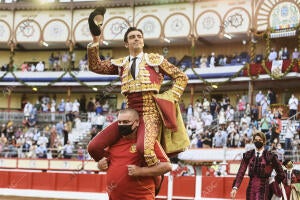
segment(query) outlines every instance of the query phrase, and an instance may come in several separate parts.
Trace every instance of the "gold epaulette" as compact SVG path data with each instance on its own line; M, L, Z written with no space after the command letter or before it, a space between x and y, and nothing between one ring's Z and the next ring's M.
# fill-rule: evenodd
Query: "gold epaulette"
M127 61L129 60L128 56L126 57L115 59L111 59L111 64L112 64L119 67L124 66Z
M163 62L164 58L162 55L151 53L149 54L145 53L145 57L146 63L150 66L158 66Z

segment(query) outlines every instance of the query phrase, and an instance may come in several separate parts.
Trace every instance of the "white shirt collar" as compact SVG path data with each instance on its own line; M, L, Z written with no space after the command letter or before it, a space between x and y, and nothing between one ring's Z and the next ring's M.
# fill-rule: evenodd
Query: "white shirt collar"
M255 155L256 157L258 151L259 153L259 157L263 155L262 154L264 150L265 149L263 149L259 151L256 149L255 150Z
M141 60L141 58L142 58L144 53L142 52L140 53L135 57L139 60ZM130 55L129 57L130 61L134 58L136 58Z

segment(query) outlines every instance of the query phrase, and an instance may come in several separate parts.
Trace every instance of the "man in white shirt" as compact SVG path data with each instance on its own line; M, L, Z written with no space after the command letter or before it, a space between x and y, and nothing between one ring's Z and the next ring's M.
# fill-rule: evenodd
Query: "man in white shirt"
M268 57L269 61L272 62L272 61L277 59L277 53L274 48L272 48L270 53Z
M212 51L209 63L209 67L212 68L216 67L215 66L215 53L213 52Z
M261 101L264 99L264 94L263 96L262 91L259 91L256 95L255 99L256 103L256 105L260 106Z
M296 115L298 108L298 102L299 104L298 99L293 95L295 94L292 94L290 99L289 100L288 104L289 106L289 117L291 117L295 115Z
M39 72L43 72L44 70L44 65L42 61L39 61L36 66L36 71Z
M293 53L292 54L292 59L299 59L300 57L300 55L297 48L295 48Z

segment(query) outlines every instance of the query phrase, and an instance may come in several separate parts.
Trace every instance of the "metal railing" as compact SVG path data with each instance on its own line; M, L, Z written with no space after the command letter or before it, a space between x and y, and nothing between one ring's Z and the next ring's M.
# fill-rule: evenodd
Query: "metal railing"
M54 114L54 121L57 122L62 120L65 121L66 119L66 114L64 113L54 112L56 113L46 112L39 112L36 117L37 122L53 122L52 117ZM9 112L5 111L1 111L0 114L0 122L4 122L5 123L9 121L17 122L18 123L23 121L24 119L24 113L15 111ZM86 114L82 114L79 116L82 116L86 118Z

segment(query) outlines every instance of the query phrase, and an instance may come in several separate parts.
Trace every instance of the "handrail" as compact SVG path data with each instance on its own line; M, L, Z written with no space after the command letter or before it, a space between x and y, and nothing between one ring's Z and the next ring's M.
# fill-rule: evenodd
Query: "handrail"
M295 118L299 115L297 114L300 114L300 112L297 112L296 114L286 119L288 120L292 119L293 117L295 121L297 119Z

